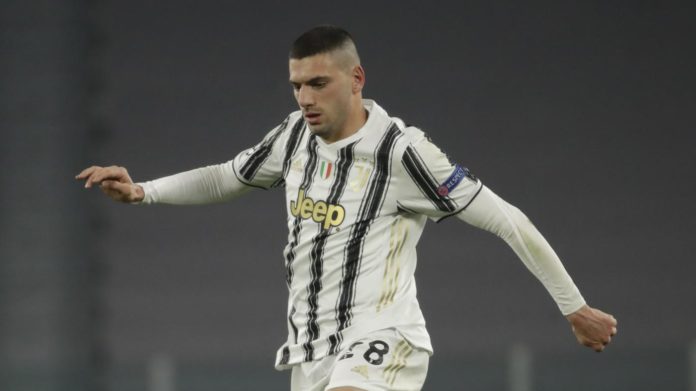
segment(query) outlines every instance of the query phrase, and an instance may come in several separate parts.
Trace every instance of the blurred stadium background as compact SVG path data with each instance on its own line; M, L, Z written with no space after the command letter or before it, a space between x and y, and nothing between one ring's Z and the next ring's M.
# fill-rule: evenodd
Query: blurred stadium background
M201 207L136 206L111 204L96 191L85 191L71 178L89 164L124 165L138 181L228 160L296 109L287 80L286 52L294 37L319 23L339 24L354 33L367 73L366 97L374 98L389 112L425 129L453 158L468 166L490 187L527 213L555 248L589 302L619 318L619 334L606 353L597 354L578 346L553 302L502 241L452 220L428 227L420 244L419 293L436 351L425 390L654 390L696 391L696 265L693 248L696 231L694 133L696 108L694 3L677 1L495 2L288 2L56 0L1 0L0 17L0 391L64 391L287 390L289 374L272 370L275 350L285 338L285 289L281 251L286 238L281 192L256 192L234 203Z

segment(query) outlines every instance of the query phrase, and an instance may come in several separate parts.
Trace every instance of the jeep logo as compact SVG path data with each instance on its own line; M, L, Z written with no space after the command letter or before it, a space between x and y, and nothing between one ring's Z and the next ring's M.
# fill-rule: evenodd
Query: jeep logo
M327 229L338 226L342 223L345 217L345 209L340 205L328 204L323 201L316 202L312 199L305 196L305 191L301 188L298 192L297 200L290 203L290 212L295 217L300 217L303 219L311 219L316 222L322 224L323 229Z

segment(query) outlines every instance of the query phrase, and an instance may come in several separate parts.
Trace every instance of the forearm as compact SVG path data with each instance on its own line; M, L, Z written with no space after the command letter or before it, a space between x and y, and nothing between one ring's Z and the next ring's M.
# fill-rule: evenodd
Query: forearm
M180 173L139 184L143 187L145 197L142 202L143 204L160 203L180 205L189 205L219 202L232 199L252 189L238 180L232 167L233 161L222 164L204 167Z
M565 315L575 312L585 304L584 299L570 277L556 254L548 243L531 222L520 210L504 201L485 186L478 196L465 210L458 214L459 218L472 225L493 233L505 240L525 265L542 283L556 302L561 312Z

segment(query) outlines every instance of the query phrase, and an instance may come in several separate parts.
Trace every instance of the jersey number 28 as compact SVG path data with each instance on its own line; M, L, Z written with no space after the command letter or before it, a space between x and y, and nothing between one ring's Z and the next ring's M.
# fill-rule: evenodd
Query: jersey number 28
M368 343L369 349L363 354L363 358L369 363L373 365L378 365L382 364L384 357L389 351L389 345L385 342L380 340L376 340ZM347 352L338 359L340 360L350 358L354 356L353 349L364 343L359 341L352 344L349 348Z

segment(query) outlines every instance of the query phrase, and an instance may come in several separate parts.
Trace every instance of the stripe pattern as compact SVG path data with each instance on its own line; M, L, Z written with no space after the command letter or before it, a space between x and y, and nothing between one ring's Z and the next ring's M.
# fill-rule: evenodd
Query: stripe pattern
M289 363L290 357L290 349L287 345L283 348L280 363L282 365L286 365Z
M324 229L320 222L319 226L320 232L312 240L313 245L310 254L311 267L310 272L311 280L307 288L309 309L307 324L307 341L302 345L305 352L305 361L309 361L313 360L314 348L312 342L319 337L319 327L317 321L318 299L319 292L322 290L323 262L323 256L325 248L331 229ZM353 164L354 156L354 150L356 141L343 148L339 152L338 160L336 164L337 168L337 174L331 188L326 202L329 204L338 204L345 190L348 180L348 174Z
M402 340L396 347L392 360L389 365L386 366L383 371L383 378L390 386L394 385L397 375L407 364L408 357L412 354L414 349L411 346L406 340Z
M318 145L316 139L316 135L311 135L307 145L308 159L304 170L303 179L300 186L300 189L304 189L307 194L311 187L315 173L317 164L317 151ZM289 288L293 278L293 273L292 265L295 258L295 248L299 242L302 218L298 215L293 222L292 237L286 256L286 277L288 286Z
M383 280L381 297L376 310L379 312L391 304L394 300L398 285L398 279L401 266L400 262L402 249L408 237L408 227L403 219L397 218L392 222L389 245L389 252L386 259Z
M304 119L300 118L293 127L287 141L283 163L282 175L271 187L281 187L284 185L284 181L287 176L292 158L299 147L305 125Z
M296 312L295 306L293 305L287 319L289 324L293 331L294 339L294 343L297 344L298 334L298 329L294 323L293 318ZM290 360L290 349L287 345L283 348L280 363L285 366Z
M409 146L404 153L402 161L406 171L424 195L434 204L437 209L444 212L451 213L457 210L457 204L448 196L440 196L437 191L439 184L434 176L429 170L418 153L413 147Z
M392 123L385 133L375 149L374 160L375 164L369 186L362 200L355 223L352 227L349 239L344 251L343 276L340 286L340 291L337 299L336 318L338 326L336 337L330 337L330 346L329 353L333 354L340 349L340 344L342 340L342 330L349 326L352 318L352 310L355 298L355 290L362 257L364 242L373 219L379 214L387 192L391 170L392 155L397 141L403 134L396 124Z
M318 145L316 139L316 135L311 135L307 143L307 148L308 158L306 163L300 188L308 192L311 187L315 174L317 163L317 151ZM291 235L291 239L286 254L286 282L290 290L292 281L294 276L293 263L296 255L295 251L300 239L302 220L300 216L297 216L294 221ZM288 321L294 333L295 342L297 343L298 334L298 330L293 320L295 313L295 307L293 307L288 317ZM290 352L288 347L284 347L280 364L288 364L290 357Z
M240 174L246 181L251 182L263 164L270 156L275 143L279 137L287 127L290 117L287 117L269 137L265 139L246 161L240 170Z

